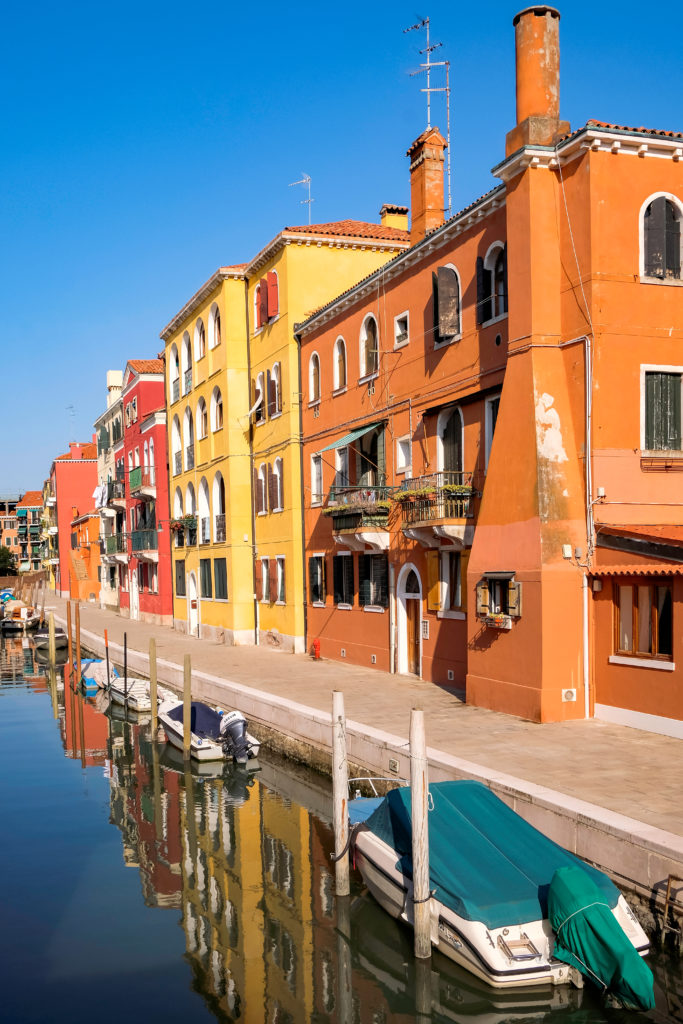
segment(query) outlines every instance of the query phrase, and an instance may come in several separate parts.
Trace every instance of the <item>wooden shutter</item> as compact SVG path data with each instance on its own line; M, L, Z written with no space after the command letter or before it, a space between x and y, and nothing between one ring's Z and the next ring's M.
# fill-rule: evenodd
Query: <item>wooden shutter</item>
M502 255L503 259L504 287L504 312L508 313L508 285L507 262L507 242L505 242Z
M359 554L359 605L362 607L370 603L370 556L366 554Z
M467 573L470 551L462 551L460 555L460 607L461 611L466 612L468 603L468 590Z
M676 218L674 208L671 202L667 201L666 205L665 228L665 270L668 278L680 279L680 223Z
M276 271L268 271L267 275L268 313L268 317L271 318L277 315L279 311L278 280Z
M327 559L323 555L320 560L321 562L321 600L324 602L327 596L328 590L327 565Z
M342 560L344 579L344 596L349 604L353 604L355 595L354 576L354 560L353 555L349 555Z
M644 220L645 268L645 275L663 278L665 270L666 228L667 202L664 196L660 196L652 201L645 213Z
M267 376L268 415L271 417L277 412L277 396L276 381L271 375L271 371L267 370Z
M271 604L278 600L277 589L277 558L271 558L269 562L269 601Z
M258 500L258 471L256 467L254 467L253 474L253 499L255 512L256 514L259 512L260 508Z
M438 285L438 278L437 273L432 272L433 311L433 329L434 343L438 343L441 339L439 333L439 308Z
M370 556L372 563L372 578L374 586L374 604L380 607L388 608L388 559L386 555L379 554Z
M286 588L285 565L285 558L283 558L278 561L278 565L280 566L282 586L280 590L282 591L281 596L278 592L278 600L285 602L286 600Z
M344 602L343 589L343 578L344 568L343 564L346 558L342 556L333 556L333 599L335 604L340 604Z
M521 617L522 611L522 583L511 579L508 584L508 614L515 617Z
M269 320L268 299L268 289L267 278L263 278L260 280L259 303L260 325L261 327Z
M255 562L255 584L256 600L261 601L263 597L262 578L263 580L262 569L262 560L258 558Z
M646 417L645 444L647 450L681 450L681 374L653 373L646 373Z
M476 264L477 297L476 316L476 324L482 324L492 318L491 288L491 271L484 268L484 261L482 257L477 257Z
M282 389L283 385L282 380L282 364L279 362L275 364L274 369L277 371L273 378L273 382L275 401L275 411L279 414L282 410Z
M277 481L272 469L272 464L269 462L267 466L268 508L271 511L278 507L277 498Z
M441 553L437 550L428 550L426 553L427 575L427 609L431 611L436 611L441 610L441 590L440 567Z
M310 556L308 564L309 574L309 602L312 603L317 601L321 598L318 592L317 575L317 560L315 556Z
M439 267L437 274L437 303L438 331L439 337L444 338L452 337L459 333L460 300L458 279L454 270L449 267Z
M476 611L478 616L485 616L489 614L489 587L487 578L483 578L477 583L476 590Z

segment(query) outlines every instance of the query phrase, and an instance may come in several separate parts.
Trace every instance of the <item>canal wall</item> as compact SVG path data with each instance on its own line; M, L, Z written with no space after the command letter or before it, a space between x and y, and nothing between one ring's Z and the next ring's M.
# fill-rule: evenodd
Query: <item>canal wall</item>
M428 747L430 780L475 779L485 784L520 815L560 845L607 873L629 897L649 935L661 935L666 924L677 929L669 934L679 938L683 925L681 902L683 891L683 837L554 790ZM239 709L248 718L250 731L269 747L300 763L305 763L326 774L331 774L331 714L209 673L192 670L193 697L221 706ZM408 779L411 771L407 739L346 719L346 741L351 775ZM182 693L183 665L157 658L158 681ZM129 648L127 657L130 674L149 676L149 655ZM82 645L102 657L104 653L103 637L82 629ZM122 666L123 647L109 642L110 657L115 664ZM664 911L669 876L675 879L671 895L678 898Z

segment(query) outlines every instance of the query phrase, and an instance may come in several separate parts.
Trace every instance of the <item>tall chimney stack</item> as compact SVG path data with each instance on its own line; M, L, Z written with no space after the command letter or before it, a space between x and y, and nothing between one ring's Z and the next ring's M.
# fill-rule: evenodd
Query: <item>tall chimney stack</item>
M440 226L444 221L444 152L448 145L437 127L425 130L413 143L407 152L411 160L410 167L411 189L411 219L410 240L411 246L419 241L430 231Z
M506 157L526 145L551 145L562 135L569 131L569 123L559 120L559 27L560 15L556 8L544 5L536 5L523 10L514 17L516 56L516 100L517 126L506 136Z

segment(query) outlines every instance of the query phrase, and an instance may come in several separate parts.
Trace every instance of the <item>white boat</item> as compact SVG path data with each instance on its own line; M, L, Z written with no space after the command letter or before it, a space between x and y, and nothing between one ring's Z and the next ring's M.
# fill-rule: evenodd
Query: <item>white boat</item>
M123 677L117 674L110 679L109 690L112 702L126 707L131 711L138 713L151 712L152 706L149 681L137 678L129 678L125 682ZM162 704L170 700L177 700L174 694L164 687L157 686L157 704Z
M429 817L431 942L434 947L496 989L543 985L584 984L580 971L554 956L556 938L548 918L548 893L557 869L580 866L598 888L604 905L609 907L633 949L643 957L649 950L649 940L623 897L605 874L587 865L537 831L483 785L472 780L431 784ZM370 893L391 916L413 926L414 916L412 871L410 787L402 787L382 797L349 802L355 862Z
M191 722L190 755L198 761L218 761L232 759L243 765L250 758L258 757L261 743L248 733L245 716L237 711L221 711L197 700L191 703ZM169 742L182 751L184 746L183 702L175 698L161 704L158 713L159 722L163 727Z
M114 666L110 666L108 679L107 674L106 661L102 659L96 659L82 659L81 664L81 681L86 690L106 689L112 681L118 678L118 672Z
M5 613L3 618L0 622L0 626L3 632L20 632L35 629L39 624L40 620L40 616L33 607L27 606L23 601L11 600L5 603Z
M38 627L34 634L34 645L37 650L49 650L49 627ZM60 627L55 627L55 650L66 650L68 646L68 640L67 635L64 629Z

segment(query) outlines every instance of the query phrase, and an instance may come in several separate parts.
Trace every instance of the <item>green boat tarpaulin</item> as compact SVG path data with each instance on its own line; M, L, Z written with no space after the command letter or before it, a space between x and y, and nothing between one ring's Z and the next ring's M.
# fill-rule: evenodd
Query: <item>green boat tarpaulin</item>
M648 966L640 956L616 920L602 894L587 873L579 867L562 867L556 871L551 883L548 897L549 921L556 935L555 957L579 969L581 973L605 991L611 991L627 1008L645 1010L654 1008L653 976Z
M467 920L482 921L489 929L519 924L548 917L548 891L555 871L561 867L578 867L599 891L601 900L609 907L615 907L620 893L607 876L586 864L542 834L512 810L483 784L475 781L463 780L432 784L429 788L431 806L428 814L430 885L439 901ZM367 828L397 851L399 866L405 876L412 879L411 787L404 787L391 791L366 821Z

